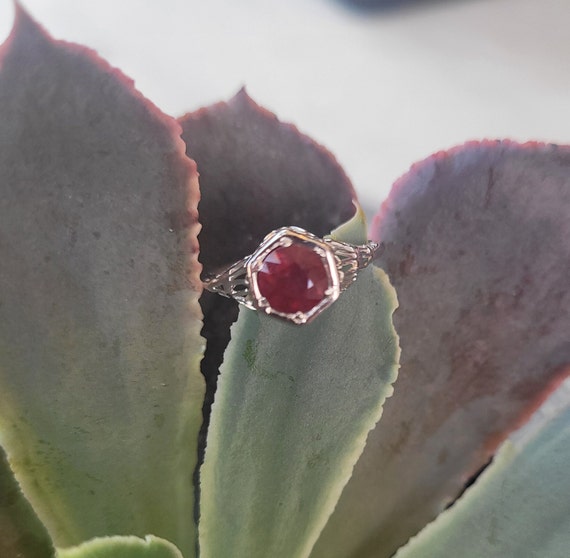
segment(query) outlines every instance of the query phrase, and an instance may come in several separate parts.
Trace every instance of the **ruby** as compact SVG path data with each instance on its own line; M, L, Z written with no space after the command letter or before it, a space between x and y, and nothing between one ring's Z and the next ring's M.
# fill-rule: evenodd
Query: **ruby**
M308 312L320 303L326 297L325 293L329 286L329 279L326 266L322 258L308 244L294 243L292 245L279 247L270 252L264 259L261 268L257 274L257 281L260 292L267 300L271 308L279 312L291 314L298 312Z

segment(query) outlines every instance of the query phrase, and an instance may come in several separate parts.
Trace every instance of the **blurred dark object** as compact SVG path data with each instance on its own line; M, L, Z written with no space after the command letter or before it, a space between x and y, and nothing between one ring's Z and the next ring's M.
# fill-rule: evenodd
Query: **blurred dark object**
M430 5L446 3L450 0L336 0L336 2L353 9L363 12L367 12L396 11L401 8L405 8L422 7Z

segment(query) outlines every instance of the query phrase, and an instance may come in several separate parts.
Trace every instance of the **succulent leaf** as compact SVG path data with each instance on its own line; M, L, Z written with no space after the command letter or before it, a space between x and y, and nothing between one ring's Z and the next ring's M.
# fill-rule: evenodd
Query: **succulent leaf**
M24 497L11 471L4 452L0 448L0 557L5 558L52 558L55 551L47 532Z
M464 558L485 558L496 556L503 558L519 558L523 556L539 556L543 558L565 558L570 548L570 477L568 467L570 460L570 405L565 410L553 418L531 439L507 440L500 448L492 463L456 503L430 524L397 553L395 558L438 558L448 556L460 556Z
M120 536L96 538L77 546L58 550L56 558L184 558L175 545L166 540L148 535L143 539L132 536Z
M351 218L355 212L352 200L356 198L351 183L331 154L291 125L279 122L273 114L257 105L243 90L227 103L219 103L180 118L188 155L197 162L200 174L201 199L199 207L203 228L200 234L200 259L207 273L228 265L253 252L268 232L283 226L299 226L319 236L323 236Z
M205 460L201 474L200 554L203 558L248 557L294 558L307 556L333 508L362 450L368 433L380 416L383 402L392 392L391 385L396 376L399 347L392 323L392 314L396 305L395 294L382 270L370 267L363 271L357 282L314 322L300 328L253 311L243 310L232 330L232 340L225 355L208 434ZM360 239L366 235L359 214L355 219L360 221Z
M175 542L188 558L193 555L195 543L192 480L204 387L199 368L202 347L197 235L198 186L195 165L187 158L177 122L165 116L133 89L132 83L85 48L52 40L18 7L15 28L1 52L0 93L0 343L0 439L18 481L57 546L72 546L95 536L129 533L142 536L151 532Z
M199 206L200 218L203 228L200 233L200 260L207 275L229 265L254 251L267 233L282 226L299 226L319 236L323 236L352 217L355 212L355 192L348 178L331 153L289 124L280 122L275 115L255 103L242 88L233 99L187 114L180 119L188 155L197 161L200 174L201 199ZM237 318L238 311L236 302L205 291L199 299L205 319L202 334L208 342L201 367L207 386L204 408L204 423L201 434L201 451L204 445L210 409L216 388L219 369L230 337L230 326Z
M386 270L397 291L400 305L393 319L401 340L402 366L395 395L387 402L380 428L372 432L364 452L312 557L388 557L458 496L468 478L488 461L500 442L534 410L561 379L570 360L568 336L570 329L570 148L535 144L520 145L510 142L471 143L434 156L417 165L396 184L373 225L372 236L383 240L387 249L377 263Z

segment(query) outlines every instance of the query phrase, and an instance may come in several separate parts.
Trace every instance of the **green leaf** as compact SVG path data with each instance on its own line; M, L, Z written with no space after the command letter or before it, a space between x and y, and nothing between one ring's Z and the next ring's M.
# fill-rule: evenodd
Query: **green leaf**
M200 221L203 226L200 232L200 259L206 275L217 272L254 251L268 232L283 226L298 226L322 237L355 215L354 190L346 174L330 152L290 124L281 121L267 109L255 103L243 89L230 100L200 109L186 115L179 120L183 130L182 136L187 146L187 155L196 161L200 172ZM205 290L200 299L204 320L202 334L208 343L201 366L207 387L203 410L204 414L203 436L199 448L203 457L204 442L219 371L230 336L230 326L237 320L238 303Z
M202 558L294 558L307 556L331 512L364 446L368 432L380 418L382 403L391 393L396 376L399 346L392 324L392 314L396 306L395 294L383 271L369 267L337 302L312 323L298 327L249 310L242 310L235 326L222 369L213 409L201 479L200 549ZM360 239L365 234L360 218ZM351 239L357 225L352 222Z
M85 48L52 40L19 8L14 32L1 52L0 93L0 367L0 439L18 481L57 546L71 546L96 536L130 533L141 537L150 532L173 541L190 558L195 545L193 474L204 387L199 368L202 347L196 234L198 189L196 167L186 156L178 125L134 91L132 83Z
M144 540L133 536L117 536L113 537L97 538L82 544L78 546L64 549L58 549L57 558L184 558L175 545L166 540L148 535Z
M4 452L0 448L0 557L5 558L45 558L53 556L54 552L53 546L44 526L40 522L29 504L25 499L11 471Z
M436 558L458 556L465 558L518 558L522 557L563 558L568 557L570 546L570 476L568 472L570 461L570 397L566 398L566 409L528 440L524 438L505 442L492 463L479 478L452 507L443 513L397 553L396 558Z

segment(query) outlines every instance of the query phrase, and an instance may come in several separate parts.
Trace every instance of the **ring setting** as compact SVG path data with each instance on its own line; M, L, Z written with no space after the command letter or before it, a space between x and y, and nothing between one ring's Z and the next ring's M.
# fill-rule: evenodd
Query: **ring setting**
M369 265L381 246L372 240L363 245L354 245L335 240L329 237L320 238L301 228L292 226L279 228L268 234L254 252L221 272L205 281L204 286L208 290L233 299L250 309L258 310L296 324L304 324L313 320L334 302L356 279L358 272Z

